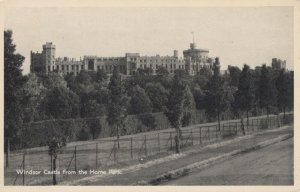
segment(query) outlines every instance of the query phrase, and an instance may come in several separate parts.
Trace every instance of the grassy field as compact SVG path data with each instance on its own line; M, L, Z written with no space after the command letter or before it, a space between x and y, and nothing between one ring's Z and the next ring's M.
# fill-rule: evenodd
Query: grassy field
M94 169L95 170L104 170L113 167L122 166L122 164L137 163L158 155L163 154L173 153L175 145L174 139L175 133L174 129L163 130L124 136L120 137L118 149L117 141L115 137L100 139L96 140L75 142L69 143L61 150L57 160L57 170L61 171L66 170L73 171ZM9 168L5 168L5 185L23 185L23 176L17 174L16 169L35 170L39 170L43 172L46 169L51 171L51 158L48 153L47 147L37 147L20 151L16 151L9 154ZM182 129L182 148L194 145L203 145L242 134L240 124L240 120L231 120L221 122L221 131L218 131L216 122L204 124L195 125L188 127ZM52 174L43 174L37 175L24 175L24 185L33 185L47 183L51 184ZM265 115L258 117L251 117L247 131L249 133L266 127L267 120ZM278 120L276 115L270 115L268 128L274 128L278 126ZM57 176L58 182L66 180L70 176L61 174ZM244 119L244 124L246 127L246 119ZM23 157L25 157L24 162L23 166ZM282 114L280 119L282 122Z

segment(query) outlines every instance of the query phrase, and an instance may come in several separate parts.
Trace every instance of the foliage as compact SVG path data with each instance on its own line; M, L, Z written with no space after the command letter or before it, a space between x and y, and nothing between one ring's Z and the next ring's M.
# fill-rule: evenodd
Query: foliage
M238 67L234 66L230 66L229 64L228 68L230 79L230 86L235 86L236 88L239 84L239 81L241 73L241 71Z
M47 95L43 101L43 108L46 112L46 113L49 117L58 118L75 118L79 116L79 99L77 95L71 91L66 88L62 87L56 87L51 90Z
M131 97L129 109L128 110L130 114L136 114L151 113L152 111L152 105L151 101L146 93L144 89L137 85L135 87L134 86L130 92L129 91L129 96Z
M16 143L20 142L19 132L22 126L23 121L22 118L22 113L23 109L18 96L18 90L23 86L24 80L22 75L22 71L21 67L25 58L21 55L16 53L16 46L13 42L12 36L13 32L7 29L4 33L4 130L4 134L5 138L9 137L12 143Z
M107 120L109 124L115 128L117 137L118 139L118 148L119 146L119 139L120 133L119 129L123 127L124 127L124 123L126 119L127 115L127 106L128 108L129 99L126 95L125 88L123 83L121 79L121 76L117 67L114 67L113 74L111 77L110 82L108 86L110 93L108 104L108 109Z
M208 84L208 88L206 96L206 111L209 115L213 117L217 116L218 118L219 129L220 131L220 114L228 109L230 104L233 100L232 89L229 88L228 84L220 74L219 60L216 58L213 69L214 73L211 79L211 80Z
M271 69L269 69L265 66L267 65L263 65L261 69L261 74L258 82L258 86L257 97L259 105L262 108L266 108L268 115L270 112L270 108L276 104L276 90L273 79L272 78Z
M147 84L146 85L146 89L145 89L148 96L151 101L153 108L153 112L162 112L164 109L168 100L168 91L159 83L149 83Z
M279 72L278 78L277 76L275 84L276 85L277 91L278 92L277 99L277 103L279 108L285 113L286 108L291 106L292 100L294 99L290 96L293 94L293 88L292 84L291 75L288 73L283 69Z
M248 65L244 65L244 67L241 73L238 84L238 89L234 96L235 97L235 101L234 104L236 109L239 110L244 111L248 111L252 109L254 98L254 85L253 78L250 72L250 69Z

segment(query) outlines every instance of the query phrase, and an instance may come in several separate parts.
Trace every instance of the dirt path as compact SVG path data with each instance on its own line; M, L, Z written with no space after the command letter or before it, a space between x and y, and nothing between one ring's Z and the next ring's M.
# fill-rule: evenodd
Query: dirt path
M187 176L163 184L166 185L293 185L293 138L289 139L262 149L238 156L232 159L207 168L204 170L197 171Z

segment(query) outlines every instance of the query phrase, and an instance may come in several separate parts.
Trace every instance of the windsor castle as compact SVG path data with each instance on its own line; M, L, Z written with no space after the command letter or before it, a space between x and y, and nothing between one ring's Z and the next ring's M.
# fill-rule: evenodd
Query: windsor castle
M127 76L134 75L139 68L143 69L148 68L152 69L154 75L159 67L163 67L168 70L169 73L173 73L177 69L184 69L188 74L193 75L197 74L203 66L211 68L214 60L208 56L210 50L204 49L197 49L195 43L191 43L189 49L183 51L183 58L178 57L178 50L174 50L173 56L162 56L158 55L154 56L142 56L138 53L126 53L125 56L115 57L84 56L83 59L77 60L73 58L63 57L56 58L55 55L56 46L52 42L48 42L43 45L43 49L41 53L31 51L31 62L30 71L33 73L37 72L42 73L46 73L54 71L63 75L71 73L78 75L81 70L94 71L102 70L109 75L112 74L113 68L116 66L122 74Z

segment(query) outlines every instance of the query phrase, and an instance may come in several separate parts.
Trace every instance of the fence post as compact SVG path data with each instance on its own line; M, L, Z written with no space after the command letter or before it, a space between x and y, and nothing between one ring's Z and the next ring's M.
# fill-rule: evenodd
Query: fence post
M9 162L10 148L10 141L8 137L7 139L7 143L6 156L6 168L9 168Z
M210 142L210 130L208 126L208 139ZM223 125L224 125L224 124L223 123Z
M53 157L52 152L50 156L51 162L50 161L51 171L53 170Z
M144 138L145 146L145 154L147 157L147 138L145 134Z
M191 134L190 132L191 136L192 145L194 145L193 138L193 132L191 128Z
M116 162L116 140L114 140L114 141L113 150L112 148L114 155L114 162Z
M76 158L77 154L77 149L75 145L74 154L74 167L76 172L77 170L77 161L76 163L77 160L77 156Z
M22 183L24 186L25 182L25 170L24 172L25 168L25 152L23 152L22 168L23 170L22 177Z
M98 167L98 143L96 143L96 170Z
M199 127L199 144L202 144L201 135L201 127Z
M172 136L172 132L170 132L170 136L171 144L171 150L172 148L172 140L173 140Z
M160 153L160 133L158 133L158 150Z
M215 135L216 137L216 141L218 137L217 128L217 126L215 132L216 133Z
M133 139L131 136L130 141L130 149L131 159L133 159Z

